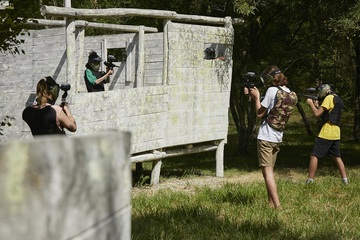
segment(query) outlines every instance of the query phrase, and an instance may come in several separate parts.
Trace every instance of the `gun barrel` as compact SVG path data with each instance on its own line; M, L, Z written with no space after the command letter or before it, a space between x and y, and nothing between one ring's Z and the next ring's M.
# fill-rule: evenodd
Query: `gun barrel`
M111 69L113 69L115 67L119 68L120 67L116 65L111 62L106 62L105 60L104 64Z
M243 86L247 88L253 88L257 85L253 82L246 82L242 84L244 85Z
M316 96L303 94L299 94L297 95L301 96L312 99L313 100L318 100L318 97Z

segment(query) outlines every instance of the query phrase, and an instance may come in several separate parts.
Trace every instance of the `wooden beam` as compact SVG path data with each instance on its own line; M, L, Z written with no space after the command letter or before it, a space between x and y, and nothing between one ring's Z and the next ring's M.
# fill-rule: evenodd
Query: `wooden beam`
M65 30L66 34L66 61L67 65L66 78L66 82L72 85L72 86L76 86L76 54L76 50L75 23L75 19L73 18L65 18L66 26ZM76 91L74 87L70 89L70 94L72 94Z
M223 18L215 17L203 16L193 15L177 14L177 16L171 21L180 21L187 22L204 23L218 24L217 25L225 24L225 19Z
M103 29L116 30L124 32L136 32L140 31L138 26L113 24L101 23L90 22L82 20L76 20L75 22L75 26L77 27L90 28L96 28ZM56 20L36 19L27 19L27 24L31 25L52 26L58 26L62 27L66 25L65 21L61 20ZM153 27L144 27L144 31L146 32L150 32L154 33L158 32L158 29Z
M138 41L138 62L136 72L136 87L144 87L144 69L145 51L145 38L143 26L139 26Z
M204 16L190 15L182 14L178 14L174 11L158 10L134 9L135 8L121 8L99 9L83 9L67 8L43 5L41 8L41 14L44 16L69 17L87 18L96 17L131 17L135 16L142 17L150 17L181 21L202 23L221 24L225 24L225 19L223 18ZM236 18L232 20L234 25L239 25L244 23L243 19Z
M121 8L99 9L81 9L69 8L50 6L43 5L41 8L41 13L43 16L47 15L51 16L64 17L115 17L113 16L122 17L139 16L143 17L166 18L172 18L176 16L176 12L172 11L158 10L134 9L135 8Z
M151 153L144 154L133 156L131 158L131 162L134 163L157 160L178 156L189 154L197 153L216 150L218 149L218 146L214 145L206 144L204 145L198 146L194 146L194 147L189 149L187 148L168 149L164 151ZM222 149L221 148L217 151L221 151Z

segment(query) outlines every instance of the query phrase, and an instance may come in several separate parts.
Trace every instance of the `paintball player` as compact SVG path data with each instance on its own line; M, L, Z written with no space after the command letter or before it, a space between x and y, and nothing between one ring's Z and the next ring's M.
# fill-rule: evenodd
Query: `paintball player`
M267 191L268 199L268 203L271 208L280 208L280 202L277 190L277 187L274 175L274 167L283 137L283 131L289 117L297 102L297 97L295 93L290 91L288 87L288 79L277 66L270 66L265 69L261 75L264 83L268 87L266 91L264 99L261 102L259 90L255 86L251 88L244 88L244 95L248 91L255 104L256 113L257 117L262 118L257 137L257 148L259 165L261 168Z
M77 126L75 120L72 115L67 104L62 104L62 106L54 105L58 97L60 87L52 77L48 76L39 81L37 85L36 96L36 104L26 107L23 111L22 116L23 120L27 123L31 130L33 136L41 135L56 134L65 134L64 128L74 133L77 129Z
M345 166L340 155L340 122L343 105L342 99L332 91L330 85L326 84L321 84L318 88L319 101L322 101L321 105L317 107L312 99L307 99L307 103L310 107L315 117L321 117L322 127L315 141L310 158L308 173L308 179L306 180L306 184L313 183L318 163L318 159L324 157L327 153L334 160L338 168L344 184L348 184L348 180L346 175Z
M94 92L103 91L105 90L104 85L106 83L110 82L110 75L114 74L113 73L113 70L107 67L107 72L99 71L102 60L97 54L95 51L91 51L88 57L88 61L86 65L86 69L84 73L84 78L88 92Z

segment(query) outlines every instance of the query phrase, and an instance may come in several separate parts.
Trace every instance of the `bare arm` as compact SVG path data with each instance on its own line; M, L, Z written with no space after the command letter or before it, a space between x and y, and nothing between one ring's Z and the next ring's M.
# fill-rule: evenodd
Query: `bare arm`
M114 74L113 73L113 70L108 70L105 75L99 78L95 81L95 84L98 84L106 80L109 76L110 75Z
M68 107L68 105L64 105L63 107L63 111L61 111L60 120L60 122L61 126L67 129L72 132L74 132L77 130L77 126L76 122L71 113Z
M318 117L322 115L326 109L325 109L321 106L318 107L318 109L315 105L314 101L311 99L307 99L306 103L307 101L307 103L310 107L315 117Z
M267 108L266 108L261 105L260 98L260 94L259 90L255 87L253 88L251 88L250 91L251 98L255 101L255 105L256 113L257 117L261 118L266 114L267 110Z

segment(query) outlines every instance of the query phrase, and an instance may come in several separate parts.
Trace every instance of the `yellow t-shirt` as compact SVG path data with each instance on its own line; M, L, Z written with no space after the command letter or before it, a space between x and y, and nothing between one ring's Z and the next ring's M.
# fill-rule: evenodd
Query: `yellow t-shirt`
M318 135L318 137L329 140L340 140L340 127L336 125L335 125L329 121L327 121L322 127ZM333 110L334 106L334 96L332 95L328 95L324 100L321 105L324 109L325 110L329 110L330 113Z

